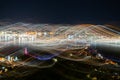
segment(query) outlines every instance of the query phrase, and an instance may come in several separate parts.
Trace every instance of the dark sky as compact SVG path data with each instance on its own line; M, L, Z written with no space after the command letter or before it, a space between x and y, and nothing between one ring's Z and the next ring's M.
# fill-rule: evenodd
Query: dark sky
M0 0L0 19L13 19L17 21L28 20L38 21L42 23L78 23L85 22L83 23L92 22L98 22L102 23L103 22L120 21L120 4L119 0Z

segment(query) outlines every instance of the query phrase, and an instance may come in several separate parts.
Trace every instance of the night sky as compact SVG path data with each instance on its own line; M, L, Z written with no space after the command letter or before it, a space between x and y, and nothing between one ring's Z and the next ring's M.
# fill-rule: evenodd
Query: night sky
M41 23L71 23L69 24L78 23L98 23L115 22L115 21L118 22L120 21L120 4L119 0L0 0L0 19L12 19L18 21L25 21L25 20L37 21Z

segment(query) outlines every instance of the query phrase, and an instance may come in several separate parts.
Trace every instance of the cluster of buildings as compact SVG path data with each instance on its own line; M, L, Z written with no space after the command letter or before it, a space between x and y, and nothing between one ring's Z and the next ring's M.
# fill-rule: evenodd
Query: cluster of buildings
M19 61L18 57L16 56L12 57L14 56L9 56L9 55L5 57L0 57L0 63L5 65L0 65L0 74L4 73L2 72L7 72L8 71L8 67L11 66L11 68L15 67L14 66L14 62ZM9 66L7 66L8 64ZM5 63L7 64L4 64ZM11 65L11 64L12 64L13 65Z
M4 41L2 42L6 41L4 42L10 41L19 42L19 43L31 41L30 42L37 40L35 39L39 39L43 37L48 37L54 34L52 33L54 32L44 32L30 31L23 32L21 31L22 32L18 31L20 32L16 31L12 32L14 31L1 31L0 34L0 40L1 42Z
M21 33L9 31L3 31L1 32L0 33L0 41L19 41L19 42L27 40L28 41L34 41L36 37L35 33L30 33L32 34L26 33Z
M19 60L17 56L12 57L14 56L7 56L4 58L5 57L0 57L0 62L11 62L9 63L15 62Z

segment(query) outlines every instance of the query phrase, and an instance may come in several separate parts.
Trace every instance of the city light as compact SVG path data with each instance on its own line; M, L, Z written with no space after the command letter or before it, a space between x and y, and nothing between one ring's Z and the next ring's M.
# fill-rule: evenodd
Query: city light
M91 25L93 24L86 25L88 24L74 25L65 26L57 25L55 27L49 24L48 23L45 29L44 26L46 24L32 24L26 25L26 23L25 23L17 23L5 26L4 25L4 29L1 29L0 34L0 63L2 64L0 72L0 74L3 74L9 72L9 67L13 69L13 71L18 67L29 67L42 69L43 68L48 68L53 66L60 61L58 60L60 59L64 59L70 61L81 62L92 65L97 66L114 65L112 66L119 67L120 59L117 58L113 56L107 56L103 53L98 50L97 49L98 46L113 46L115 50L116 49L120 48L120 35L119 31L115 30L103 25ZM87 75L88 78L91 78L91 75ZM100 71L97 69L93 70L96 71ZM22 27L18 27L18 24L21 26ZM97 77L93 77L94 80ZM30 27L25 27L23 26L28 26ZM100 72L102 72L101 69ZM31 25L32 27L29 26Z

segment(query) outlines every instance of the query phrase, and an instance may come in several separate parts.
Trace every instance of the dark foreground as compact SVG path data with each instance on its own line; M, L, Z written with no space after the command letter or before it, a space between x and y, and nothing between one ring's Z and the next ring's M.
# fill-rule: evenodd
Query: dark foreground
M28 68L22 70L36 70L32 73L28 72L30 73L27 75L23 74L22 77L20 76L15 75L10 77L1 78L0 80L120 80L120 71L118 67L118 69L113 67L112 65L108 65L100 67L101 66L96 66L88 64L81 62L67 61L69 60L60 59L59 62L56 63L53 67L44 69L40 69Z

